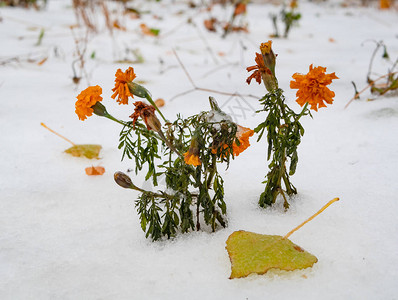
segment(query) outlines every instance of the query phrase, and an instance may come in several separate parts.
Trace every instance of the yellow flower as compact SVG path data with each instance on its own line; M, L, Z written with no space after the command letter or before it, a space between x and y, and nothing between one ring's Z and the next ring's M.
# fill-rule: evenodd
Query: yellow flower
M111 90L115 93L111 96L114 100L115 99L117 95L117 102L120 104L128 104L128 98L129 96L133 97L132 93L131 93L129 88L128 83L131 83L136 77L136 73L135 75L134 70L131 66L124 72L122 72L120 68L116 72L115 77L115 87Z
M305 75L296 73L292 76L295 81L290 81L290 88L294 89L298 89L296 94L297 98L296 102L301 106L308 102L313 110L317 111L321 107L326 107L324 101L329 104L332 104L335 93L328 88L327 85L331 84L333 79L338 79L334 72L330 74L326 74L326 67L319 67L313 68L312 63L309 68L309 72Z
M97 85L98 86L91 86L84 90L77 96L77 100L75 104L75 111L80 120L84 120L89 116L91 116L93 112L93 108L92 108L97 102L102 101L103 98L101 96L102 92L102 88L101 87Z

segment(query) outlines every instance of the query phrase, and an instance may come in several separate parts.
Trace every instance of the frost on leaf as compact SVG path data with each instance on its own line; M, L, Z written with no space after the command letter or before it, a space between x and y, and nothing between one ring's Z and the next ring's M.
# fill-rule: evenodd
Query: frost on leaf
M99 153L102 147L101 145L93 144L83 144L79 145L75 145L65 150L65 152L72 155L73 156L79 157L83 156L89 159L93 159L94 158L98 159Z
M281 236L277 235L266 235L243 231L236 231L229 236L226 247L231 261L231 272L230 279L245 277L253 273L262 274L273 268L283 270L289 271L311 267L318 261L315 256L307 252L300 247L291 242L289 239L285 239Z

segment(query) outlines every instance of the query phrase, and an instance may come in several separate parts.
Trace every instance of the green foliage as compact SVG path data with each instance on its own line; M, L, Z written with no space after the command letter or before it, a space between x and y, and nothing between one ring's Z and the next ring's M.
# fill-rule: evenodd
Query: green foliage
M180 232L185 233L195 229L200 230L203 222L212 231L226 226L226 204L224 200L224 182L217 169L217 163L226 162L228 167L231 157L233 160L232 146L234 142L238 142L236 137L237 125L231 121L229 117L219 110L218 106L213 101L214 109L210 111L201 113L185 119L178 115L176 121L165 124L161 132L153 132L137 121L134 128L131 122L126 122L120 134L119 149L123 149L122 160L126 157L135 161L135 174L139 174L145 164L148 168L146 179L152 178L154 186L158 186L158 176L165 176L165 187L158 191L148 191L135 187L141 193L135 204L140 217L141 227L152 240L157 240L163 237L171 238ZM193 144L197 145L196 152L200 160L201 164L197 166L187 164L184 159L184 153L189 152ZM163 153L159 147L159 141L163 146Z
M157 185L157 177L155 159L161 157L157 154L159 150L158 145L158 140L154 132L149 130L142 124L137 121L133 127L132 122L126 122L120 134L118 149L123 148L122 161L126 156L130 159L135 161L135 170L137 174L143 167L146 163L148 166L148 170L145 179L148 180L151 176L154 184Z
M301 18L301 14L296 12L295 13L295 8L290 8L290 10L287 10L286 7L283 7L279 15L275 14L271 14L270 17L272 21L274 29L274 33L271 37L280 37L278 26L278 18L284 25L284 29L283 38L287 38L292 26L297 25L299 21Z
M286 105L282 89L277 89L266 94L260 101L264 108L258 112L266 111L267 115L266 120L258 125L254 131L259 134L258 141L262 138L263 134L267 131L267 140L268 144L267 159L270 160L272 154L272 159L268 166L270 170L268 173L265 181L266 185L265 190L260 196L259 205L263 207L271 205L275 202L278 195L281 194L284 198L284 207L288 209L289 205L285 193L290 196L297 193L296 189L290 181L289 177L295 174L298 161L298 157L297 148L301 141L301 138L304 134L304 129L298 120L304 115L311 115L306 104L300 114L297 114ZM289 162L289 168L286 166ZM283 188L284 184L285 190Z
M45 31L45 30L43 27L40 31L37 42L36 42L35 46L40 46L44 37Z

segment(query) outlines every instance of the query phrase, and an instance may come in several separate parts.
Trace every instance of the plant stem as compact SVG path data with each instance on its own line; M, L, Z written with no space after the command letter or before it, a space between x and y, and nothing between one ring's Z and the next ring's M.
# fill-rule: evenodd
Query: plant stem
M331 200L325 205L316 213L303 222L299 225L284 236L283 239L287 239L289 237L296 231L306 224L307 223L313 219L321 213L328 207L333 203L340 200L338 199L340 198L335 198Z
M153 100L149 94L148 95L147 93L146 98L150 103L153 107L154 106L157 111L160 115L164 121L165 122L167 123L168 121L161 112L154 101Z
M77 144L74 143L70 140L58 133L48 127L43 123L41 123L41 127L42 126L51 132L63 139L70 143L74 146Z

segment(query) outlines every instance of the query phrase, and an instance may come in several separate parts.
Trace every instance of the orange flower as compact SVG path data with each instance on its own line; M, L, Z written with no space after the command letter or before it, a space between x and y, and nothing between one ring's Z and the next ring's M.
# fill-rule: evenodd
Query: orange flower
M235 9L233 15L234 17L238 15L246 13L246 3L240 2L239 2L235 5Z
M240 145L238 146L235 141L233 144L233 152L234 156L237 156L242 152L247 149L250 145L249 141L249 137L253 136L254 132L254 131L249 128L248 128L238 125L237 128L236 137L238 138Z
M391 2L393 1L389 0L380 0L379 3L379 7L382 9L387 9L391 7Z
M253 136L254 132L254 131L249 128L244 127L237 124L237 128L236 137L239 141L239 147L235 141L234 141L232 145L233 155L237 156L245 150L250 146L249 137ZM212 148L212 153L215 154L217 153L217 149ZM223 145L224 149L227 148L227 145Z
M271 54L272 50L272 42L270 39L268 42L262 43L261 42L260 49L263 55L267 55Z
M190 147L188 151L184 153L184 159L185 163L190 165L197 166L201 165L201 162L199 156L199 144L197 140L197 137L194 135L191 140L191 142Z
M129 83L133 81L136 77L133 67L129 67L125 72L122 72L120 68L116 72L115 77L115 87L111 90L115 93L111 96L114 100L118 96L117 102L120 104L128 104L128 98L129 96L133 97L133 96L129 89L128 84Z
M188 151L184 153L184 159L185 163L190 165L197 166L201 165L201 162L199 156L195 154L190 152L191 151Z
M253 78L260 84L261 84L261 73L266 73L268 69L265 65L264 62L262 55L258 53L256 53L256 55L255 59L256 65L248 67L245 69L249 72L255 70L246 80L246 81L249 85L250 83Z
M290 81L290 88L294 89L298 89L296 94L297 98L297 103L301 106L308 102L313 110L317 111L321 107L326 107L324 101L329 104L332 104L335 93L328 88L327 89L327 85L331 84L333 79L338 79L334 72L330 74L326 74L326 67L319 67L313 68L312 63L309 68L309 72L305 75L296 73L292 76L295 81Z
M93 108L92 108L97 102L102 101L103 98L101 96L102 92L102 88L101 87L97 85L98 86L91 86L84 90L77 96L77 100L75 104L75 111L81 121L85 120L88 116L91 116L93 112Z

